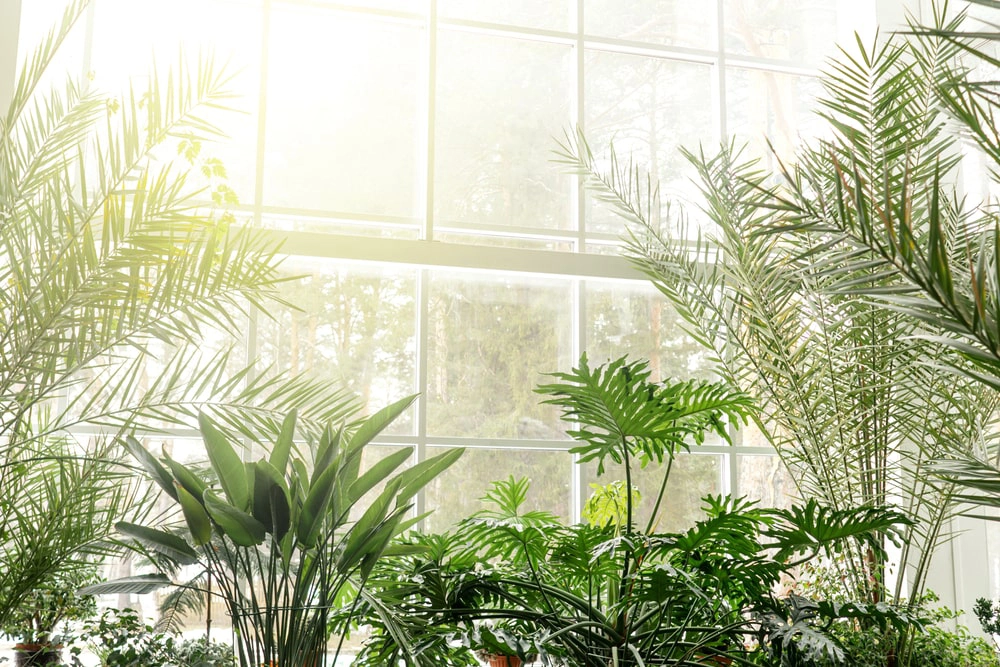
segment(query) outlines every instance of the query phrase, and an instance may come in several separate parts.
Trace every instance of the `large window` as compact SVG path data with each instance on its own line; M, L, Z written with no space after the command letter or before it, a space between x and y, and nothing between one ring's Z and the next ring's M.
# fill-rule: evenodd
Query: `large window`
M551 160L556 139L579 125L599 153L610 141L653 173L667 193L697 208L697 190L679 147L710 146L736 132L764 157L765 135L781 153L789 151L812 128L808 111L818 69L845 29L864 28L874 20L872 3L846 0L380 0L327 2L316 0L96 0L64 54L65 67L104 88L116 90L130 77L144 76L153 57L164 63L211 53L230 67L235 110L214 117L232 139L214 150L227 166L241 223L269 230L286 242L288 273L305 277L286 286L283 296L301 308L258 316L249 326L249 354L278 369L304 370L339 378L373 409L415 391L421 398L381 444L412 447L416 458L447 447L470 446L467 457L430 487L420 505L441 508L428 522L438 529L473 509L490 481L512 474L533 479L531 502L568 518L577 516L595 471L573 464L563 425L532 391L545 372L568 369L584 350L596 362L626 354L648 358L659 377L711 376L704 352L683 334L674 310L614 252L622 225ZM705 445L680 460L669 490L671 530L697 518L701 494L734 491L780 505L792 486L768 449L749 439L736 451L719 443ZM58 14L61 1L21 2L22 54Z

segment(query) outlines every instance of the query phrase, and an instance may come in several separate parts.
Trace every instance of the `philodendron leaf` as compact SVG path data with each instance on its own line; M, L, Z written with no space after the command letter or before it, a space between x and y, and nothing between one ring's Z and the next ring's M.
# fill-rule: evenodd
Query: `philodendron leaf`
M214 471L226 496L234 507L244 511L249 509L249 485L247 479L246 469L243 462L232 447L225 436L211 421L205 414L199 414L199 425L210 461Z
M174 485L174 479L171 475L163 466L138 440L128 435L125 439L125 448L142 466L157 484L169 495L176 500L176 491Z
M212 531L212 522L201 500L197 498L181 485L177 486L178 497L184 516L195 545L200 546L210 542Z
M154 574L136 575L90 585L78 590L78 595L133 594L148 594L173 583L169 578L162 574Z
M190 565L198 562L198 554L184 539L176 535L152 528L122 521L115 524L117 529L151 550L156 552L181 565Z
M294 433L297 416L297 412L293 409L285 418L283 422L277 439L271 451L269 458L269 463L276 469L282 473L286 470L294 438Z
M222 530L225 536L238 546L250 547L260 545L264 540L267 533L264 525L252 516L229 504L224 501L211 491L207 490L204 495L205 507L212 519Z

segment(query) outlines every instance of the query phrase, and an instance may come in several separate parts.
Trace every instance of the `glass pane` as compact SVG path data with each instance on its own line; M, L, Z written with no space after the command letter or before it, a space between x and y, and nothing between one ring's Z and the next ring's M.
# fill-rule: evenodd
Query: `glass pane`
M438 0L438 14L443 18L454 18L515 25L535 28L557 30L571 30L571 12L576 0Z
M691 182L693 171L679 149L681 145L696 150L699 143L712 144L717 133L712 92L712 69L708 66L640 56L588 51L586 58L586 134L595 154L606 155L609 144L613 142L619 159L627 164L629 159L659 182L663 198L697 199L697 188ZM587 232L620 234L623 229L621 218L588 197Z
M276 370L310 373L321 379L342 381L344 386L360 395L366 412L371 413L413 392L415 387L416 271L408 269L357 264L298 260L285 265L288 274L305 277L282 284L280 295L302 311L278 307L258 320L259 355L265 364L273 364ZM389 427L391 433L412 433L412 408Z
M426 489L426 508L434 511L425 522L425 529L437 532L445 530L470 514L486 507L479 499L488 491L491 482L512 476L516 478L527 477L531 482L524 510L546 510L554 513L566 520L569 516L571 457L567 452L546 450L469 448L453 466L430 482ZM428 447L428 457L443 451L436 447Z
M243 203L252 203L255 178L259 65L262 34L261 21L261 3L257 1L242 2L221 0L177 0L165 12L161 3L131 0L99 0L96 5L91 65L97 87L116 94L124 90L131 78L139 92L148 84L148 74L155 59L159 76L164 77L170 68L175 68L180 53L194 72L200 60L211 58L217 70L229 75L223 89L234 97L220 102L230 109L198 108L197 115L221 129L227 137L203 148L202 157L219 158L225 166L229 185Z
M264 196L265 204L385 216L414 216L421 191L418 98L423 87L421 73L423 29L410 25L386 22L345 13L276 5L271 24Z
M532 389L544 379L542 373L568 369L571 362L571 281L535 279L512 276L487 277L481 274L467 273L455 276L437 275L432 277L429 296L428 353L428 432L435 435L546 439L562 437L558 411L551 406L542 406Z
M550 161L555 139L570 123L572 49L566 46L443 30L439 40L435 140L435 212L437 225L466 224L510 225L538 229L570 228L572 179Z
M760 502L763 506L788 508L799 498L794 481L787 468L777 456L744 456L737 456L737 473L738 495Z
M651 285L620 283L603 283L588 281L586 285L587 351L592 366L627 355L632 359L644 358L649 360L653 380L658 381L665 378L684 379L692 377L711 378L711 364L706 350L683 332L680 319L675 310Z
M725 0L723 7L725 20L726 50L735 54L808 63L816 65L833 52L836 33L839 0L813 0L806 2L799 0Z
M716 455L679 454L675 460L669 472L669 478L653 530L660 533L683 531L704 517L702 497L721 493L722 456ZM653 511L666 469L665 461L662 466L652 463L643 469L634 464L632 479L633 487L638 489L641 497L637 507L637 516L634 521L640 530L644 530ZM597 465L593 462L586 463L581 471L584 502L593 492L593 485L606 485L612 482L625 480L623 466L609 462L602 477L596 475Z
M820 85L817 79L760 70L729 68L726 79L728 133L736 137L737 145L748 144L751 156L764 157L767 169L776 168L773 155L767 144L768 138L779 156L785 159L791 158L803 139L813 138L820 133L823 124L813 111L816 97L820 92Z
M709 49L715 49L717 44L716 11L715 2L692 2L688 0L587 0L584 6L584 21L586 34L636 41Z

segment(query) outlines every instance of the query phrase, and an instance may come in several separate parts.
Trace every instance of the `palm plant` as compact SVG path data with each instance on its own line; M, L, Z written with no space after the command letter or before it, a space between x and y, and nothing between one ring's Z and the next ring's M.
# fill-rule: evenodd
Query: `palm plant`
M760 171L754 161L729 144L717 154L687 153L699 174L712 231L703 234L675 210L661 207L657 189L633 165L620 162L612 150L611 170L602 173L582 136L570 138L560 149L561 159L586 177L591 188L632 224L625 253L676 306L691 335L715 354L723 377L755 398L760 409L753 421L794 474L800 493L837 509L898 503L911 523L904 529L900 568L908 574L890 582L885 552L855 545L843 560L845 597L859 595L870 602L919 600L935 550L950 537L945 527L958 510L950 486L928 474L929 460L969 452L990 433L998 403L995 393L980 385L962 381L938 364L946 356L940 345L919 336L921 326L912 318L874 303L862 293L888 294L907 286L872 250L846 239L836 221L850 215L880 227L885 215L878 202L890 200L907 219L923 218L932 205L946 213L954 230L965 220L958 203L934 196L940 173L956 164L943 120L934 113L936 96L959 76L953 62L960 48L951 40L927 32L917 38L890 37L869 48L858 40L858 51L830 64L823 80L827 92L819 104L836 138L802 154L781 176ZM941 30L952 30L956 23L939 14Z
M221 134L203 115L228 103L227 75L208 60L192 65L182 63L169 73L151 72L149 90L131 89L121 97L110 97L72 82L43 91L44 74L88 2L76 0L21 68L9 108L0 117L0 304L0 500L0 624L6 621L15 600L84 554L102 556L114 547L110 538L115 520L141 512L142 489L128 487L116 438L138 426L194 425L198 411L210 413L228 430L252 438L277 431L288 405L297 405L313 431L354 411L354 399L326 382L253 374L227 346L215 354L200 349L207 331L237 332L249 310L273 300L279 279L276 249L251 232L234 228L230 214L198 208L198 198L226 201L229 190L217 180L219 165L196 157L204 143ZM204 169L214 180L196 182ZM181 158L165 159L175 147Z

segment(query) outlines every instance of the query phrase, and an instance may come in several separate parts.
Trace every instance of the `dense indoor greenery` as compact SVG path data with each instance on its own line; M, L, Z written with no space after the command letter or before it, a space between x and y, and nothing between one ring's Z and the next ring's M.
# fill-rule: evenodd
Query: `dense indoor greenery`
M20 71L9 110L0 119L0 506L0 629L25 641L18 664L80 663L84 646L105 665L318 667L338 660L350 632L371 631L355 663L361 665L475 665L499 655L565 667L636 667L676 665L996 667L998 655L983 641L942 626L959 617L924 590L930 564L953 519L974 503L1000 506L1000 450L994 442L1000 384L1000 224L994 209L969 205L954 186L964 136L1000 171L1000 142L995 131L999 84L981 69L1000 65L990 48L1000 37L938 7L934 26L859 43L827 67L820 115L829 133L772 172L734 143L684 154L700 176L705 210L689 218L661 202L655 185L611 150L610 168L602 171L582 135L570 136L559 156L631 225L624 252L672 303L712 362L692 370L713 380L660 379L660 363L621 358L592 366L587 355L528 394L538 362L559 357L563 345L539 286L524 280L494 304L474 280L452 279L438 301L424 301L420 325L437 329L431 352L449 360L474 352L502 372L490 377L458 361L439 365L422 419L482 438L554 439L553 415L560 414L573 460L597 473L581 522L528 508L529 480L512 474L488 486L479 509L439 532L421 532L421 492L464 453L458 448L373 444L414 418L412 395L361 419L354 414L373 403L372 378L405 369L381 390L396 391L418 372L405 353L418 281L314 275L322 299L346 321L337 353L349 357L353 337L381 350L378 368L356 359L337 367L352 378L288 375L248 366L234 337L253 313L276 315L270 327L297 342L320 328L310 315L285 316L301 302L296 281L281 271L279 250L226 211L236 199L208 146L221 134L208 115L229 105L228 73L207 57L149 73L149 87L111 97L71 80L47 91L46 71L89 3L76 0ZM727 444L756 430L773 445L797 482L801 501L775 509L735 495L706 495L696 521L668 489L686 454L709 441ZM223 601L235 646L202 639L187 642L127 609L98 613L90 593L144 593L169 585L179 588L166 627L206 602ZM198 428L208 464L151 450L150 435ZM158 571L92 584L97 564L129 549ZM301 361L276 337L259 348L279 368ZM997 608L984 598L975 610L988 634L998 629ZM505 203L461 201L502 217ZM510 353L514 339L535 343L520 359ZM356 315L355 304L381 301L384 309ZM536 87L548 73L521 66ZM570 292L551 288L544 298L557 301ZM660 330L646 338L663 348ZM452 506L440 525L461 514Z
M705 149L687 154L700 174L707 221L661 205L656 186L612 152L610 170L601 171L582 136L563 145L560 158L585 175L594 191L633 224L626 252L678 308L692 335L713 352L724 377L756 398L761 410L755 423L795 475L800 493L839 508L900 501L908 519L898 568L862 549L841 560L845 596L900 603L921 598L931 559L939 546L951 538L947 522L962 509L953 499L951 488L929 473L928 463L936 458L969 455L991 439L996 416L997 393L978 383L960 380L943 362L949 355L938 342L921 337L921 321L873 302L865 293L885 294L907 288L905 282L872 252L845 238L836 228L837 217L863 220L880 229L885 218L878 206L885 199L910 221L940 221L937 240L960 253L969 218L955 199L937 196L942 173L957 167L956 136L938 110L941 91L954 90L968 72L959 61L961 44L943 35L962 23L940 10L937 30L887 36L870 45L860 43L828 66L819 107L833 137L803 150L783 174L762 171L756 159L730 144L715 155Z
M297 405L310 426L345 417L355 410L355 400L336 385L297 377L254 376L242 365L232 338L249 311L272 301L279 281L277 250L253 234L231 232L226 212L198 209L194 198L208 194L221 204L230 196L219 163L201 154L202 145L221 134L203 115L227 104L227 74L209 60L150 73L148 89L135 88L113 97L69 79L52 85L45 74L88 2L71 2L60 22L31 54L20 71L10 105L0 117L0 339L0 561L0 625L7 624L33 589L45 589L95 558L117 553L113 525L120 519L139 520L149 508L144 488L122 463L119 437L140 427L193 426L198 410L212 414L227 430L252 439L276 430L289 403ZM212 334L222 341L215 352L204 340Z
M706 518L682 533L657 532L658 515L672 511L670 499L662 495L676 455L711 432L728 438L728 427L748 416L749 397L720 383L650 381L647 362L619 360L591 369L585 356L572 372L553 374L557 382L538 387L569 421L581 464L593 459L601 469L612 460L623 464L625 479L609 483L595 493L590 522L566 525L552 514L524 509L528 481L511 478L495 483L484 499L487 506L444 535L418 536L405 544L422 549L385 562L372 578L379 597L405 610L415 643L407 645L368 608L362 619L378 629L360 657L364 664L393 664L403 656L423 664L475 664L473 652L539 657L543 663L575 666L712 664L716 657L744 664L789 664L790 656L800 656L795 664L851 664L839 642L823 631L823 624L840 618L902 632L919 622L888 606L857 602L847 605L819 604L819 613L788 621L786 602L775 594L776 586L799 566L823 553L828 556L849 544L876 551L882 549L879 535L894 535L908 521L895 511L869 506L835 511L812 502L787 510L761 508L749 501L713 496L704 499ZM657 465L663 477L649 520L638 522L631 473L647 465Z

